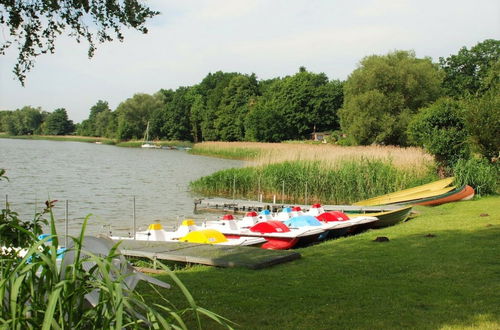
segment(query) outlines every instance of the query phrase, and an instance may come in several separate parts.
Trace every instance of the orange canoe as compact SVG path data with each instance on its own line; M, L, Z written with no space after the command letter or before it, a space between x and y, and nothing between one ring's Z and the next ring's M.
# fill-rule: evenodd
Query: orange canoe
M471 199L474 195L474 190L470 185L466 185L455 190L433 198L425 201L418 202L418 200L412 203L414 205L420 205L433 206L456 201L465 200Z

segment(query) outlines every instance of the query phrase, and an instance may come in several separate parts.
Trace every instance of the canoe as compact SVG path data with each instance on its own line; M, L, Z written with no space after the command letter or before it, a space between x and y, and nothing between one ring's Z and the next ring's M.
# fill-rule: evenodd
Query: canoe
M471 199L474 195L474 190L470 185L465 185L460 187L441 195L418 200L410 202L415 205L434 206L439 205L446 203L458 201Z
M423 198L431 197L435 196L440 195L449 191L453 190L454 187L447 187L454 181L454 177L444 179L440 180L423 185L407 189L360 201L353 204L354 205L360 206L381 205L397 203Z
M398 209L380 212L374 212L362 214L347 214L352 218L364 216L368 216L375 217L379 219L378 221L368 223L361 225L358 229L381 228L390 226L406 220L409 216L413 206L406 206Z

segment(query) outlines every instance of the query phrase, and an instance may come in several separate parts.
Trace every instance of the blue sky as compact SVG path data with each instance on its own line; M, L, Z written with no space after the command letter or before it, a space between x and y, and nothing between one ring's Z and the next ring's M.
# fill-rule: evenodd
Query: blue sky
M149 33L144 35L134 31L126 31L124 43L114 42L98 46L94 58L88 60L86 43L79 44L67 37L61 37L56 44L56 54L38 57L35 68L28 74L25 87L20 86L11 71L16 59L15 48L0 58L0 109L14 110L25 105L38 106L47 111L62 107L67 109L70 119L79 122L88 117L90 107L100 100L108 101L112 109L136 93L154 93L159 90L193 85L201 81L208 73L220 70L230 72L255 73L260 80L294 74L301 65L314 72L325 72L330 79L346 79L363 57L373 54L383 54L395 50L414 50L418 57L430 57L434 60L454 54L463 46L470 47L488 38L500 39L500 0L455 1L441 0L247 0L156 0L147 2L150 7L163 13L148 23ZM4 27L0 27L0 41L7 32Z

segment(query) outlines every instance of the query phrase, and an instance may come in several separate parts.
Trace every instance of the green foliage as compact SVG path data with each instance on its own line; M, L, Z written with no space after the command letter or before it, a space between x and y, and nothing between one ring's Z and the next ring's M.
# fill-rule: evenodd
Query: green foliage
M500 184L500 166L496 163L489 163L486 159L480 158L472 158L467 160L463 159L458 160L454 166L453 171L457 185L462 185L467 184L473 187L477 195L485 195L499 193Z
M267 200L271 200L274 194L279 201L294 203L304 203L307 197L308 202L317 201L327 204L345 204L410 187L434 180L436 177L431 168L425 177L409 171L398 170L388 161L363 159L359 161L345 161L333 169L321 162L301 161L287 162L258 167L249 167L223 170L197 180L190 184L191 189L195 192L211 196L219 196L255 199L261 193ZM283 196L283 182L285 191Z
M122 27L133 28L143 33L148 33L145 24L146 20L159 14L159 12L153 11L139 1L133 0L107 1L103 0L89 1L74 1L66 0L56 1L35 0L31 1L0 1L0 24L7 26L0 47L0 55L5 54L6 49L14 45L19 50L18 59L13 71L23 86L27 72L34 67L35 59L38 55L55 52L55 42L57 38L64 30L68 30L68 35L75 38L78 43L83 39L89 43L88 56L92 57L96 47L96 41L101 43L111 41L115 38L122 41L124 37L121 31Z
M500 156L500 83L498 80L500 76L500 70L496 70L497 80L491 88L480 96L468 98L464 102L464 106L466 110L464 114L465 118L465 125L469 134L471 135L471 141L475 149L486 158L491 160ZM496 66L500 69L500 64Z
M469 50L465 47L461 48L459 52L446 58L440 57L440 65L445 73L445 77L443 81L443 86L449 96L457 98L482 92L488 89L488 78L491 67L497 65L500 60L500 40L488 39L477 44Z
M248 140L268 142L277 142L285 140L308 139L314 130L319 131L330 130L338 128L336 112L340 107L343 100L342 85L341 81L329 81L324 73L316 74L306 71L304 67L295 75L272 81L261 97L257 99L257 104L250 112L246 120L246 134Z
M189 114L191 106L190 92L190 88L184 87L180 87L174 92L169 91L168 95L161 91L160 94L163 99L163 103L162 106L156 109L151 116L151 126L150 135L155 139L177 140L192 141L191 130L189 118Z
M353 143L366 145L371 143L394 145L407 145L406 128L413 114L420 108L428 105L440 96L442 75L429 58L418 59L413 52L397 51L383 56L372 55L363 59L359 67L349 77L344 86L344 107L339 111L340 123L342 129Z
M240 141L244 140L245 134L245 119L249 111L251 106L255 104L255 99L258 94L258 84L255 76L246 76L240 75L232 78L227 86L224 90L220 105L217 112L217 118L215 122L215 127L222 141Z
M9 111L4 112L0 118L0 130L8 133L12 135L25 135L40 134L42 130L41 126L47 115L46 113L42 112L41 108L35 108L28 106L24 107L11 112Z
M463 118L464 110L462 104L458 101L447 98L441 98L429 107L421 109L419 113L414 117L408 128L408 134L412 142L423 147L430 153L435 155L437 161L446 166L455 164L461 158L468 158L470 153L469 147L467 143L468 137L468 133L465 128L465 122Z
M74 132L74 125L72 121L68 119L67 113L64 108L60 108L53 111L52 113L48 114L43 126L43 133L49 135L66 135L70 134Z
M135 94L134 96L121 103L116 109L117 125L117 138L122 140L139 139L143 138L146 129L147 123L154 112L160 110L163 105L161 98L157 95L153 96L146 94Z

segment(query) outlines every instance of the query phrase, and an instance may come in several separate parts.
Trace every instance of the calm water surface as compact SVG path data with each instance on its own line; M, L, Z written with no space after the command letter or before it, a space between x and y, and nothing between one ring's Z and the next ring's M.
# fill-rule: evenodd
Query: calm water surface
M207 215L193 215L193 196L189 191L188 186L190 181L222 169L243 166L243 162L191 155L183 151L157 149L123 148L112 146L75 142L0 139L0 168L6 169L10 181L0 181L1 200L7 198L11 208L20 214L23 220L32 219L35 212L43 208L44 201L48 199L59 200L56 204L55 213L58 223L58 230L64 230L65 200L69 205L69 235L78 235L84 217L91 213L87 234L107 233L111 229L114 234L121 234L131 231L133 220L133 199L135 195L137 229L143 229L158 219L167 228L172 228L185 217L203 220Z

